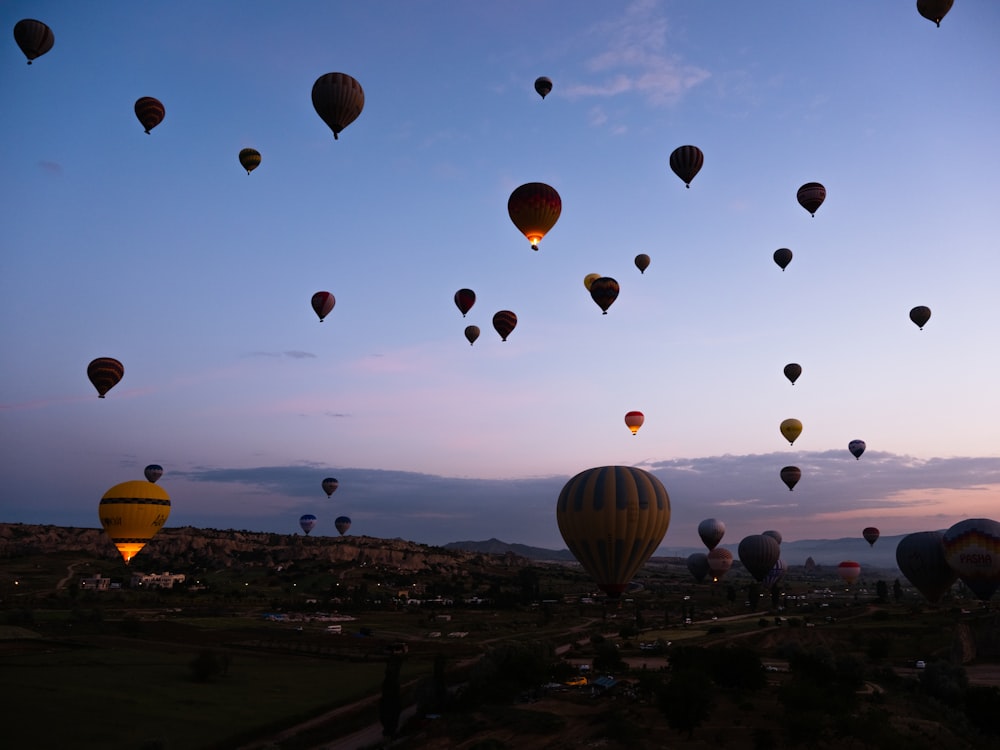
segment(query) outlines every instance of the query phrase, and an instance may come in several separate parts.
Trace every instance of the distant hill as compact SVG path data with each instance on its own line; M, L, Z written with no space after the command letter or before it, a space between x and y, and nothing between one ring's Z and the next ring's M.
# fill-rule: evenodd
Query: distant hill
M444 545L445 549L464 551L482 554L499 555L510 553L532 560L541 561L573 561L574 557L567 548L559 551L514 543L507 543L494 538L483 541L464 541L452 542Z

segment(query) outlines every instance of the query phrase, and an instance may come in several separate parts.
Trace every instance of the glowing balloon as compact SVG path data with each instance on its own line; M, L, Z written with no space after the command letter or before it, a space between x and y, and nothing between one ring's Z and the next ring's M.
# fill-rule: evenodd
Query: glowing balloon
M783 369L785 377L794 385L796 381L802 372L802 367L796 363L788 363Z
M601 274L597 273L589 273L584 278L584 284L585 288L589 291L594 280L601 278Z
M733 562L733 555L728 549L717 547L707 553L708 562L715 581L719 580L731 569Z
M464 318L468 311L472 308L476 300L475 292L470 289L464 288L458 290L454 296L454 301Z
M321 75L314 83L312 90L312 102L316 112L332 131L335 139L339 139L339 134L361 114L365 103L364 91L358 81L349 75L337 72Z
M639 254L635 256L634 263L642 274L650 264L651 260L649 254Z
M791 446L802 432L802 424L799 420L790 418L782 421L779 427L781 433L789 442Z
M923 531L909 534L899 541L895 554L898 566L902 574L930 603L936 603L951 587L958 578L958 573L949 565L945 555L944 533L940 531Z
M710 518L701 521L697 528L698 535L709 551L713 550L717 546L724 536L726 528L723 522L714 518Z
M848 450L858 461L866 449L866 445L865 441L858 439L849 441Z
M27 64L31 65L33 60L48 52L54 46L54 35L50 27L43 22L32 19L22 19L15 24L13 31L15 42L27 58Z
M788 487L791 492L801 477L801 472L799 468L794 466L785 466L780 471L780 475L781 479Z
M761 534L747 536L741 540L738 547L738 555L741 562L758 582L761 582L777 562L780 556L780 545L773 537Z
M703 166L704 159L702 151L698 147L691 145L687 145L676 148L671 154L669 160L670 168L685 184L689 188L691 182Z
M317 521L316 515L306 514L299 518L299 525L307 536L315 526Z
M494 328L501 337L502 341L506 341L508 337L515 328L517 324L517 317L514 312L507 310L501 310L494 314L492 321Z
M259 151L251 148L245 148L240 151L238 156L240 164L246 169L248 175L261 164L261 155Z
M553 87L553 82L547 77L543 76L537 78L534 83L534 87L537 93L544 99L551 91Z
M561 214L561 198L555 189L544 183L534 182L521 185L512 192L508 201L508 211L513 224L529 241L533 250L538 250L538 244L553 227Z
M105 394L123 378L124 370L122 363L116 359L108 357L100 357L91 361L87 368L87 376L99 394L99 398L105 398Z
M837 570L840 577L846 582L848 586L853 585L861 575L861 567L859 563L852 561L842 561L838 566Z
M989 600L1000 584L1000 523L991 519L976 518L959 521L944 532L943 543L946 560L962 581L982 601Z
M787 248L780 248L774 252L773 257L775 263L784 271L791 261L793 256L793 254L791 250Z
M921 16L934 22L939 28L942 18L949 12L953 5L953 0L917 0L916 5L918 11Z
M686 564L689 571L698 583L701 583L711 570L709 566L708 558L706 553L697 552L691 554L687 557Z
M471 347L480 335L480 328L474 325L470 325L465 328L464 333L465 337L469 342Z
M638 431L644 422L644 414L639 411L630 411L625 414L625 423L634 436Z
M867 527L863 529L862 536L872 547L880 535L879 529L875 527Z
M164 472L163 467L157 464L150 464L145 467L144 471L144 475L148 482L156 483L162 476Z
M169 516L171 504L167 492L151 481L133 480L115 485L104 494L99 505L99 514L101 525L122 556L126 564L159 532Z
M325 291L315 292L311 299L311 305L315 313L318 315L320 322L323 322L325 318L334 308L336 300L332 293Z
M340 535L344 535L351 528L351 519L346 516L340 516L335 519L334 525Z
M923 306L916 306L911 309L909 316L912 322L917 325L920 330L922 330L923 326L928 322L931 316L931 311L929 307Z
M165 116L165 109L162 103L158 99L151 97L142 97L135 102L134 109L136 116L144 128L146 134L150 134L151 130L161 123Z
M614 279L609 277L601 277L593 280L590 286L590 293L593 300L602 310L606 316L608 309L617 298L620 290L618 282Z
M668 493L658 478L643 469L625 466L604 466L586 470L571 478L563 488L557 500L556 517L559 529L572 554L610 597L617 598L661 542L669 526L671 511Z
M797 192L797 199L801 206L814 216L816 211L821 206L825 199L826 195L826 190L824 186L817 182L810 182L801 186Z
M322 488L326 493L329 498L339 487L339 482L336 478L328 477L323 479L321 483Z

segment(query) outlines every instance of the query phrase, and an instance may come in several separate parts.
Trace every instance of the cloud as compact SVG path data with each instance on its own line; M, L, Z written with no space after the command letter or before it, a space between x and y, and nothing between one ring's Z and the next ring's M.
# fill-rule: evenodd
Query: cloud
M260 357L278 359L276 358L286 357L294 359L301 359L316 358L317 354L298 350L287 350L282 352L255 351L245 354L246 357Z
M41 160L36 163L38 167L45 172L51 175L58 176L62 174L63 170L62 165L56 162L44 160Z

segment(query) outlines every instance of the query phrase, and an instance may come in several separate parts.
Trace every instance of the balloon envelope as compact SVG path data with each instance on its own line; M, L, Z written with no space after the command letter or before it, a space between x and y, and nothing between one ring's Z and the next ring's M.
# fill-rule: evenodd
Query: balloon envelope
M340 535L344 535L351 527L351 519L346 516L340 516L336 518L334 523L336 528Z
M686 561L687 568L698 583L701 583L711 570L709 566L708 557L706 553L697 552L689 555Z
M698 535L709 551L713 550L719 543L722 539L725 533L725 524L719 520L714 518L710 518L701 521L697 528Z
M163 488L149 481L133 480L115 485L104 494L99 505L99 514L101 525L127 564L163 526L169 515L171 505L169 496Z
M162 476L164 472L163 467L157 464L150 464L145 467L144 471L144 475L148 482L156 483Z
M782 435L789 441L790 445L793 444L802 431L802 423L796 419L785 419L780 424L779 429Z
M949 11L952 8L954 0L917 0L916 5L918 11L921 16L934 22L939 28L942 19Z
M494 328L501 337L502 341L506 341L511 332L514 330L517 324L517 317L514 312L507 310L501 310L494 314L492 321Z
M691 182L703 166L704 159L702 151L698 147L691 145L687 145L676 148L671 154L669 160L670 168L685 184L689 188Z
M797 199L801 206L814 216L816 211L821 206L825 199L826 195L826 189L821 183L815 182L809 182L801 186L797 192Z
M783 538L780 532L772 529L762 532L762 535L772 537L779 545L783 542Z
M560 532L572 554L610 597L618 597L663 539L670 522L671 511L668 493L658 478L643 469L625 466L603 466L589 469L579 473L566 483L557 499L556 518Z
M765 576L761 582L764 587L769 589L779 584L783 579L787 571L787 564L783 560L779 559Z
M895 554L898 566L905 578L931 603L936 603L951 587L958 578L958 573L952 569L945 556L944 533L940 531L923 531L909 534L899 541Z
M923 306L916 306L911 309L909 316L912 322L918 326L918 328L922 330L923 326L928 322L931 316L931 311L929 307Z
M796 381L802 372L802 367L796 363L788 363L783 369L785 377L794 385Z
M650 264L650 256L647 254L639 254L635 256L634 262L637 268L638 268L642 274Z
M966 586L973 591L980 600L985 601L989 600L1000 584L1000 523L991 519L973 518L958 522L944 532L943 541L945 556L948 563Z
M508 201L508 212L511 220L515 226L530 242L533 250L537 250L539 242L553 228L561 213L561 199L557 191L549 185L538 182L522 184L512 192Z
M99 398L104 398L106 393L122 379L124 372L123 364L116 359L108 357L101 357L93 360L89 363L87 370L88 378L99 394Z
M15 24L13 34L17 45L25 55L29 66L37 58L49 51L54 46L54 35L49 25L34 19L22 19Z
M758 582L762 581L778 560L780 556L780 545L773 537L762 534L748 536L741 540L738 547L738 555L741 562Z
M628 427L634 436L638 431L644 422L644 416L642 412L638 411L630 411L625 414L624 420L627 427Z
M867 527L863 529L862 536L872 547L879 537L880 533L879 529L875 527Z
M315 515L309 514L305 514L300 517L299 524L307 536L315 526L317 519Z
M240 164L246 169L248 175L261 164L261 155L259 151L251 148L245 148L240 151L238 156Z
M320 76L314 83L311 95L314 108L317 113L332 131L335 139L339 138L340 132L354 121L362 112L365 102L364 92L359 82L351 76L343 73L333 72Z
M607 314L607 310L617 298L620 290L618 282L614 279L609 277L600 277L593 280L590 286L590 293L593 300L602 310L603 314Z
M793 255L791 250L787 248L780 248L774 252L773 257L775 263L783 270L788 266L792 259Z
M311 307L318 316L321 323L324 319L334 308L336 300L333 294L327 291L319 291L314 294L311 299Z
M710 569L713 575L714 580L719 580L731 569L733 562L733 555L728 549L717 547L709 551L707 557Z
M595 280L601 277L601 274L597 273L589 273L584 278L584 284L585 288L589 291L594 280Z
M858 461L866 449L866 445L865 441L858 439L849 441L848 450Z
M465 328L464 333L465 337L469 342L471 347L480 335L480 328L474 325L470 325Z
M152 129L162 122L165 116L165 109L162 103L158 99L151 97L142 97L135 102L134 109L136 116L144 128L145 131L148 135Z
M454 296L454 301L464 318L468 311L472 308L476 300L475 292L470 289L464 288L458 290Z
M860 577L861 571L861 567L859 563L852 561L842 561L838 566L838 573L843 580L850 586Z
M336 478L328 477L323 479L321 484L322 488L326 493L329 498L339 487L339 482Z
M788 487L791 492L801 477L801 471L798 467L792 466L785 466L780 471L780 475L781 479Z
M536 78L534 83L534 87L537 93L544 99L551 91L553 87L553 84L550 78L543 76Z

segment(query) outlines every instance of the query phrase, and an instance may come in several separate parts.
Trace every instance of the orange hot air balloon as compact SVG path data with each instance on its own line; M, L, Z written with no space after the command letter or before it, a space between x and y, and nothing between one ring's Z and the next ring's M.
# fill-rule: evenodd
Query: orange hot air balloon
M691 182L703 166L704 158L702 151L698 147L691 145L687 145L676 148L671 154L669 160L670 168L685 184L688 189Z
M791 250L787 248L779 248L774 252L773 257L775 263L784 271L785 269L790 263L793 257L793 254Z
M785 377L794 385L796 381L802 372L802 367L796 363L788 363L783 369Z
M922 330L923 326L928 322L931 316L931 311L929 307L923 306L916 306L910 310L909 316L912 322L917 325L920 330Z
M852 561L842 561L838 566L838 573L842 579L846 582L848 586L852 585L857 581L861 574L861 567L859 563Z
M536 78L534 83L534 87L537 93L544 99L551 91L553 87L553 84L550 78L543 76Z
M261 164L261 156L260 152L252 148L245 148L240 151L238 156L240 164L246 169L248 175Z
M791 492L801 477L801 471L798 467L792 466L785 466L780 471L780 475L781 479L788 487Z
M516 314L508 310L501 310L494 314L492 321L494 328L501 337L502 341L506 341L511 332L514 330L517 324L517 318Z
M781 433L789 442L791 446L795 441L802 431L802 424L799 420L790 418L782 421L779 427Z
M16 43L27 58L27 64L31 65L33 60L47 53L54 46L54 35L50 27L41 21L30 19L22 19L15 24L13 32Z
M635 436L644 422L644 414L640 411L630 411L625 414L624 420L626 425L631 431Z
M635 256L634 263L642 274L650 264L651 260L649 255L643 253Z
M332 131L335 139L339 139L340 132L354 121L362 112L365 102L364 92L359 82L351 76L343 73L333 72L320 76L314 83L312 90L312 103L317 113Z
M127 564L163 526L169 516L171 504L169 496L163 488L153 482L141 480L132 480L115 485L104 494L99 505L99 514L101 525Z
M100 398L105 398L105 394L122 379L124 372L123 364L118 360L108 357L100 357L91 361L87 368L88 378L96 389Z
M141 97L135 102L134 109L136 116L144 128L146 134L150 133L152 129L162 122L165 116L165 109L162 103L158 99L151 97Z
M464 318L468 311L472 308L476 300L476 296L474 290L463 288L457 291L454 296L454 301Z
M797 192L797 199L801 206L804 208L813 216L824 201L826 196L826 189L821 183L815 182L810 182L801 186Z
M602 310L605 316L609 308L618 297L620 289L618 282L614 279L609 277L599 277L591 282L590 291L591 296L594 301Z
M471 347L480 335L480 328L474 325L470 325L465 328L464 334L466 338L469 342Z
M601 274L597 273L590 273L585 276L583 281L585 288L589 291L594 280L601 278Z
M508 199L508 211L513 224L529 241L533 250L538 250L538 244L546 234L555 224L561 213L561 199L557 191L549 185L537 182L523 184L514 190Z
M320 322L323 322L325 317L334 309L335 303L335 298L332 293L325 291L315 292L311 299L311 305L315 313L318 315Z

